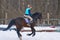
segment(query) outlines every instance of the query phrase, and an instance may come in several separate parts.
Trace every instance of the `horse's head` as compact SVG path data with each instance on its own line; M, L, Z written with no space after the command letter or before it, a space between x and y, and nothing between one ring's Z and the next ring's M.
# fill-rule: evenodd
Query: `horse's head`
M35 12L32 16L33 18L38 19L42 19L42 13L39 12Z

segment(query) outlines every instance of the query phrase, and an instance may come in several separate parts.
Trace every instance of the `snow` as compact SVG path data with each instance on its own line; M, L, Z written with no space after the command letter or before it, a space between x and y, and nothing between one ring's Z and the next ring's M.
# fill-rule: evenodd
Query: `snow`
M28 33L32 33L30 32L21 32L22 36L22 40L60 40L60 32L36 32L36 35L34 37L30 36L27 36ZM9 31L11 30L4 31L0 30L0 40L19 40L19 39L15 30ZM45 30L43 29L48 30L54 30L59 29L60 31L60 28L56 28L44 27L35 27L36 30ZM9 25L0 25L0 27L5 28ZM29 28L22 28L25 30L32 30ZM15 26L12 27L15 28Z
M36 35L34 37L25 35L31 32L21 32L22 36L22 40L60 40L60 32L36 32ZM0 40L19 40L18 35L17 37L16 31L12 30L13 31L0 31Z

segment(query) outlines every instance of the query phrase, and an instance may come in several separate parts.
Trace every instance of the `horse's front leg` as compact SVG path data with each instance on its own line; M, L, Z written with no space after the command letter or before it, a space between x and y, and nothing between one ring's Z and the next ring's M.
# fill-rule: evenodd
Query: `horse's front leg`
M22 40L22 35L20 34L20 30L18 28L16 31L18 36L20 40Z
M35 30L34 27L31 27L32 33L31 34L27 34L29 37L30 35L35 36ZM32 34L33 34L33 35Z
M35 36L35 32L36 32L33 26L32 31L33 35L31 36Z

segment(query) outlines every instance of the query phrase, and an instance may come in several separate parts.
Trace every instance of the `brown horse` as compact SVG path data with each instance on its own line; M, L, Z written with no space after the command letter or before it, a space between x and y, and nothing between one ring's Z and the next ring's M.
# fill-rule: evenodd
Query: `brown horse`
M19 31L22 31L20 30L24 27L30 27L32 31L32 33L27 35L29 35L29 36L33 34L33 37L35 35L35 31L34 26L36 25L37 19L40 19L41 21L42 17L42 13L38 12L35 12L34 15L33 13L31 17L33 18L33 23L30 23L31 26L28 26L24 18L25 17L19 17L11 20L7 28L2 31L4 31L8 30L12 25L16 25L16 31L19 38L22 36Z

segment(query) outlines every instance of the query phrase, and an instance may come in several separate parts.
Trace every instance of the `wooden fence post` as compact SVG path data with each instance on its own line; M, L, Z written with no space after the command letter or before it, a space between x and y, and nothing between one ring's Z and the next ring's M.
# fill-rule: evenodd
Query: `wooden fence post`
M49 25L49 18L50 20L49 14L48 12L47 15L47 21Z

